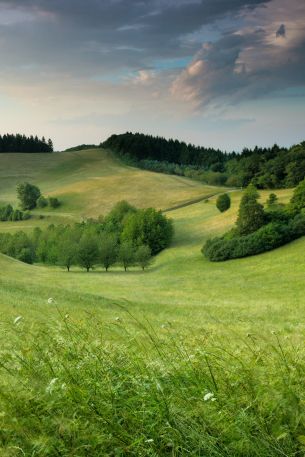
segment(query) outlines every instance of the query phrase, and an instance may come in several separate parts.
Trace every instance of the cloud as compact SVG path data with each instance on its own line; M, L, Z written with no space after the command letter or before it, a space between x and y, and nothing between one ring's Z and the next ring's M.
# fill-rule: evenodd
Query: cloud
M201 109L210 104L235 103L249 99L261 98L295 87L305 87L305 29L303 25L305 18L305 3L301 8L299 0L290 0L289 7L289 12L286 16L286 25L276 25L277 21L283 14L283 0L275 0L262 10L258 9L248 16L244 26L238 30L225 34L214 43L205 43L195 55L193 60L175 79L171 87L171 92L174 97L190 103L194 109Z

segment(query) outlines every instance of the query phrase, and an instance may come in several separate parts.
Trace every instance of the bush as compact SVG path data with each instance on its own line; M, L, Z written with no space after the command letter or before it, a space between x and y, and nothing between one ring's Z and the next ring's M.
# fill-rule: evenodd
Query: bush
M211 261L222 261L237 258L245 257L262 253L274 249L287 243L301 236L305 235L305 214L298 214L286 224L276 222L272 222L262 227L258 230L246 236L235 236L226 238L225 236L208 240L202 249L202 253Z
M58 198L54 197L49 197L48 200L49 206L52 208L58 208L60 205L60 200L59 202Z
M230 208L231 204L231 200L229 195L227 194L222 194L217 198L216 205L218 209L220 212L224 212Z
M41 195L38 199L37 202L37 207L40 208L46 208L44 207L48 206L48 201L45 197Z

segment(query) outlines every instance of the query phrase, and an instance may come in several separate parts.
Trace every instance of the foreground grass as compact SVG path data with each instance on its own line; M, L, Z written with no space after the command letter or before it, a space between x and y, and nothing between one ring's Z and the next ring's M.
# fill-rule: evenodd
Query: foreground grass
M304 379L305 369L303 345L295 346L287 337L284 341L275 333L266 337L251 335L236 339L236 335L225 331L220 339L204 332L188 340L169 326L164 326L161 331L123 311L122 317L111 322L103 322L94 313L81 322L74 321L68 314L55 316L47 325L35 327L23 320L6 326L5 331L15 346L1 350L1 372L5 374L1 384L0 405L2 409L0 441L1 455L7 457L20 455L33 456L121 456L125 455L144 456L168 455L173 456L289 456L304 455ZM231 338L235 344L228 344Z

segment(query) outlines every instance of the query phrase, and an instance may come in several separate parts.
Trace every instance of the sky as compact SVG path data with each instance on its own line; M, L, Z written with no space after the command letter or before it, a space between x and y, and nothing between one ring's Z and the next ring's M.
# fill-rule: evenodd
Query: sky
M23 133L51 137L57 150L84 143L100 143L113 133L140 132L180 139L200 145L218 147L227 151L239 151L244 147L278 144L288 146L305 140L305 0L0 0L0 103L1 133Z

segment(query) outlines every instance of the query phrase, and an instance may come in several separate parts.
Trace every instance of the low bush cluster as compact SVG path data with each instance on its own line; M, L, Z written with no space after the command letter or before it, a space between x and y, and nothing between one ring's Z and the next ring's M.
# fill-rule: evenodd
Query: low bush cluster
M218 237L208 240L202 249L202 253L211 261L222 261L232 259L245 257L262 253L276 248L305 235L305 181L302 181L296 189L289 205L285 206L278 205L275 194L270 194L267 204L269 211L264 211L263 206L257 201L259 196L256 189L253 185L248 186L246 191L242 198L235 228L221 237Z
M221 237L208 240L202 250L205 256L212 261L221 261L254 255L269 251L285 244L304 235L305 235L305 214L295 216L287 225L276 222L272 222L262 227L256 231L246 236Z
M0 207L0 221L16 221L25 220L29 218L31 216L27 213L25 213L18 209L14 209L10 204Z
M160 212L152 208L138 210L124 201L117 204L109 214L96 220L92 219L71 225L61 225L57 226L51 225L43 231L39 228L35 229L32 234L28 235L21 231L14 234L0 234L0 252L28 263L38 262L66 267L68 271L75 264L89 271L97 265L102 265L106 271L114 264L121 264L126 271L130 266L139 265L143 270L149 265L151 258L169 245L173 234L172 222Z

